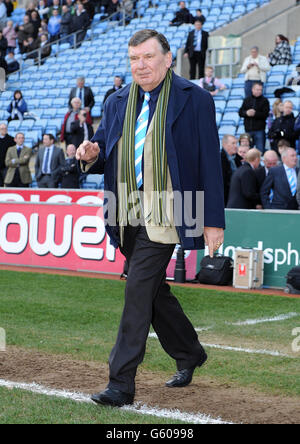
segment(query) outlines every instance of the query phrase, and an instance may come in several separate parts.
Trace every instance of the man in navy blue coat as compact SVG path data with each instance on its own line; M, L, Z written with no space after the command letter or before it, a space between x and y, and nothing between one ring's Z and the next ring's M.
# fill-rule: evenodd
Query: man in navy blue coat
M171 73L172 57L169 44L164 36L152 30L144 30L134 34L129 43L129 55L134 83L111 95L105 104L102 121L92 141L86 141L77 149L77 159L81 161L82 168L90 173L105 174L105 210L106 228L114 246L119 247L126 258L129 266L125 297L125 306L117 340L110 356L110 380L106 390L91 397L95 402L106 405L120 406L134 402L135 378L138 365L142 362L151 323L165 351L176 361L178 372L166 385L170 387L182 387L190 384L195 369L206 361L207 356L192 325L183 312L176 298L171 294L169 286L165 282L166 270L177 242L185 249L202 249L207 243L211 257L223 242L225 225L223 187L218 136L215 119L215 106L210 94L190 82ZM136 127L135 138L139 132L143 114L147 114L147 134L144 139L143 166L142 170L143 184L137 189L143 196L145 218L136 225L121 226L118 208L122 207L124 198L119 190L123 163L126 156L126 125L132 113L136 114L132 118ZM166 188L174 194L182 196L180 211L174 210L178 219L168 227L158 226L153 228L147 221L147 193L155 181L154 162L163 160L157 154L157 146L152 142L162 134L165 141L165 150L167 157L167 169ZM155 125L163 107L161 97L166 94L168 81L170 85L165 116L162 120L163 132ZM136 85L136 112L126 112ZM126 185L132 172L132 163L128 162L125 179ZM198 203L201 192L205 195L203 207ZM138 146L136 142L129 148L135 152ZM135 167L141 159L135 157ZM203 217L202 230L198 227Z
M298 210L298 204L296 199L297 185L297 177L300 169L296 168L297 162L297 155L295 149L291 148L287 148L282 154L282 159L283 165L269 169L269 173L264 182L261 189L261 200L264 209L287 210Z

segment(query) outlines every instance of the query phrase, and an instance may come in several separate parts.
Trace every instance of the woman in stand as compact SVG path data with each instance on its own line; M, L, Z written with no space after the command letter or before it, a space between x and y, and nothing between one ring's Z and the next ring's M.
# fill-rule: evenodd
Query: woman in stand
M288 65L292 64L292 55L290 46L288 38L280 34L276 36L275 44L276 44L275 48L273 52L269 54L269 61L271 65L271 66L280 65Z
M20 90L15 90L13 99L9 105L7 109L7 110L10 115L8 119L8 123L12 120L19 120L23 121L24 115L28 110L27 105Z

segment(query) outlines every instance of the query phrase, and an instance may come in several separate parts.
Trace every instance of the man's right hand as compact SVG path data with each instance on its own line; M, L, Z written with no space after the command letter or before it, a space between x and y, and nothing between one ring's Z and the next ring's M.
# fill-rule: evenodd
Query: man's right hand
M84 141L78 148L76 154L76 159L80 161L84 161L88 163L92 163L96 161L99 155L100 151L100 149L98 143L93 143L89 141Z

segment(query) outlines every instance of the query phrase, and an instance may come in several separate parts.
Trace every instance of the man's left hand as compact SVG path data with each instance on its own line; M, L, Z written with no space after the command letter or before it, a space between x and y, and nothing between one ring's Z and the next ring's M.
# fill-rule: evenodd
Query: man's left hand
M204 235L205 243L208 247L209 249L209 253L210 257L213 257L215 251L216 251L220 248L224 241L224 232L223 228L208 227L204 227Z

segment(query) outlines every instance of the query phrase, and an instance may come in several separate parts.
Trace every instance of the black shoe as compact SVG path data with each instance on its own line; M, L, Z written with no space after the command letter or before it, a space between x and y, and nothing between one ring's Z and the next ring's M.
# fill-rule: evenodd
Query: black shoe
M190 368L181 370L176 373L173 377L173 378L166 382L166 387L172 388L175 387L184 387L189 385L192 381L193 375L196 368L196 367L200 367L205 363L207 359L207 355L205 354L204 354L201 360L197 365Z
M117 407L121 407L125 405L129 405L133 404L134 399L134 395L129 394L115 389L107 388L106 390L98 394L94 394L91 398L95 403L103 405Z

